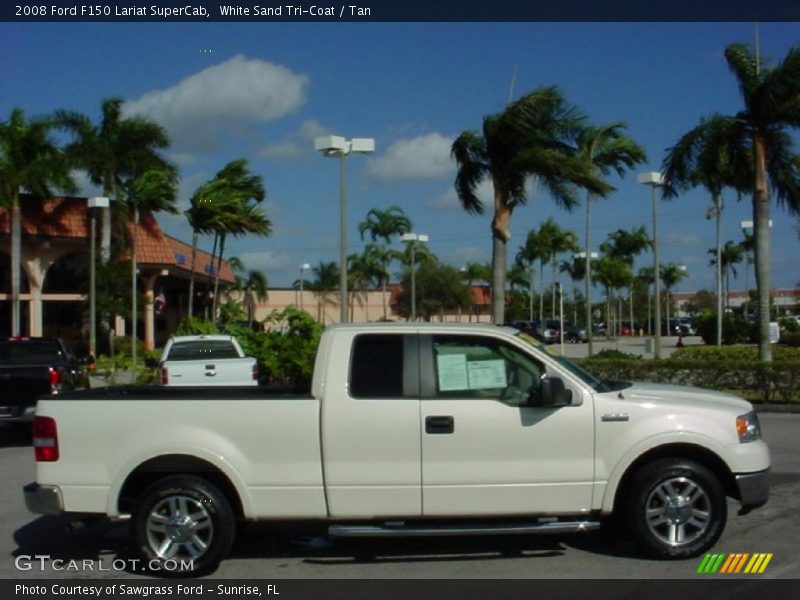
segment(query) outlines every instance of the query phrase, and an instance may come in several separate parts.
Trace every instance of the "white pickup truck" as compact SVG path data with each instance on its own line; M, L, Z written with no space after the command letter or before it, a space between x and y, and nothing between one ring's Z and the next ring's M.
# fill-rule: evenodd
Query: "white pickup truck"
M147 366L159 368L161 386L258 386L258 368L256 358L247 357L237 339L229 335L190 335L188 336L172 336L164 347L160 361L156 362L148 361Z
M310 394L272 394L260 389L225 389L131 388L83 391L39 401L34 431L38 481L25 487L26 504L33 513L98 513L113 518L131 518L135 547L149 561L186 560L195 574L212 571L231 549L238 520L318 521L330 535L372 537L504 533L559 533L594 530L611 514L626 522L645 554L660 558L684 558L702 553L719 539L727 519L726 495L738 499L745 511L767 502L770 455L751 404L735 396L699 389L600 380L516 330L494 326L414 324L333 325L325 331L317 355Z

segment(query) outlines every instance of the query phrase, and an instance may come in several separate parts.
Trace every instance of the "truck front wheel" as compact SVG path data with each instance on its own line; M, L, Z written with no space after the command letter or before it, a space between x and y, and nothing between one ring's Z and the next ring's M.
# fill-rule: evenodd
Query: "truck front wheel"
M135 508L132 521L132 535L135 546L145 561L145 567L161 576L192 576L205 574L213 571L230 550L234 540L236 523L234 514L226 497L211 483L197 476L177 475L158 480L145 490Z
M721 484L711 471L702 465L687 459L667 458L657 460L644 466L635 473L627 490L627 501L625 505L625 517L628 522L631 533L643 550L652 556L663 559L676 559L693 557L710 548L719 538L723 532L727 516L726 498Z

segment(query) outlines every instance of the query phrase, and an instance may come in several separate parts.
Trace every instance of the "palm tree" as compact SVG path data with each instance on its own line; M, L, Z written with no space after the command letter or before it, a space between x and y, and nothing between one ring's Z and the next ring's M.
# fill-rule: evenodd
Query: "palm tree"
M613 171L623 178L627 170L646 161L646 152L633 139L622 134L627 125L621 121L597 127L590 126L583 129L578 138L578 155L591 169L593 173L607 177ZM591 204L596 196L587 189L584 244L586 255L584 262L585 279L586 313L587 328L589 332L588 355L592 357L593 351L591 325L592 324L590 290L592 283L591 254Z
M118 202L124 200L126 180L142 172L143 165L150 167L167 166L157 153L169 146L169 139L163 127L143 116L123 117L123 99L114 97L103 100L101 107L102 117L98 124L93 124L89 118L79 112L60 110L55 113L55 124L73 135L73 139L64 150L75 167L85 170L93 184L102 186L103 194L112 200L112 210ZM106 210L103 228L105 237L110 234L110 213ZM122 225L122 221L118 219L118 225ZM108 248L102 250L107 253Z
M707 218L716 217L716 260L712 263L717 266L716 273L717 295L717 328L716 345L722 345L722 292L723 278L721 268L721 220L723 208L723 189L730 186L740 194L752 189L753 175L752 151L744 144L744 140L731 134L739 124L718 114L714 114L701 120L699 125L681 137L677 144L668 150L663 167L665 182L664 198L674 198L682 191L698 186L704 187L711 194L713 205L707 212Z
M666 301L666 313L667 335L671 335L670 314L670 290L687 276L687 271L685 266L669 262L660 266L660 278L664 288L664 293Z
M308 287L313 290L318 298L318 312L317 319L320 323L324 323L322 312L322 304L328 302L328 295L338 288L339 282L339 268L336 262L320 262L317 267L313 267L312 272L315 278Z
M608 255L625 262L632 273L635 258L652 247L652 242L644 225L629 231L622 229L612 232L601 246L601 250ZM629 288L629 317L632 329L634 324L633 305L633 280L631 278Z
M770 312L769 308L770 292L770 186L780 204L785 203L793 214L800 212L800 175L789 129L800 127L800 45L791 48L780 65L767 68L764 61L745 44L735 43L725 48L725 58L738 83L744 106L743 110L731 118L730 138L752 149L753 167L753 215L756 244L756 278L758 301L759 356L762 361L771 361L772 357L769 335Z
M155 165L125 180L123 195L120 204L123 214L131 224L131 257L132 311L131 321L132 353L132 359L135 366L137 359L137 232L141 212L166 212L174 214L178 212L175 206L178 189L178 179L177 172L171 165Z
M375 283L384 279L386 273L383 267L379 254L376 253L376 245L368 244L365 248L364 252L360 254L351 254L348 258L348 289L352 290L353 295L360 290L363 297L366 311L365 318L369 321L368 304L368 290ZM351 300L350 305L351 312L350 317L350 322L354 322L354 304Z
M363 241L365 233L369 233L373 242L382 239L389 245L392 236L399 235L410 232L412 228L412 223L405 215L400 207L394 204L385 210L381 210L374 208L368 212L366 220L359 223L358 228Z
M486 178L492 181L494 193L494 213L491 225L492 239L492 316L495 323L504 322L505 296L505 277L507 269L507 243L511 236L510 221L514 210L527 202L526 182L533 176L537 184L548 191L558 205L570 210L577 202L576 185L604 196L610 191L609 186L600 180L575 156L572 147L584 119L575 107L569 104L556 87L540 87L507 106L502 112L484 117L482 132L465 131L456 138L451 151L458 168L454 188L463 207L469 214L483 214L484 205L477 195L478 185Z
M11 336L20 335L20 300L21 224L20 190L26 190L39 199L51 197L53 189L70 193L75 190L75 185L69 174L69 166L63 155L49 135L53 122L47 119L26 119L22 109L14 108L7 121L0 123L0 205L10 208L11 218L11 277L12 319Z
M637 273L636 278L640 283L644 285L648 301L647 304L648 311L647 320L647 334L651 335L653 332L651 325L652 318L651 313L651 300L650 287L655 283L654 268L652 267L641 267Z
M616 318L614 318L612 309L614 296L614 291L629 286L632 276L628 264L620 259L607 255L605 255L594 264L595 280L601 283L605 289L606 301L606 327L607 337L610 335L616 335Z
M212 265L219 240L219 252L217 256L217 266L214 270L214 287L212 307L212 317L216 316L216 307L219 285L219 279L227 236L232 235L236 237L247 234L254 234L260 236L268 236L271 232L271 222L258 204L264 200L266 194L261 176L253 174L248 170L247 159L237 159L226 164L211 181L207 182L196 195L211 214L209 227L215 234L214 252L212 252Z
M586 270L586 261L574 258L571 260L565 260L560 263L558 268L560 273L564 273L568 275L573 283L574 310L573 317L573 321L578 324L577 312L579 292L577 283L585 279ZM591 338L591 320L587 324L587 332Z
M544 266L550 259L550 241L548 235L548 230L545 226L545 223L541 224L539 230L530 230L527 235L525 242L519 249L516 256L516 261L525 265L528 269L532 270L535 262L539 261L540 280L542 288L539 299L539 321L542 322L544 318L543 313L543 304L544 290L543 285L544 279L543 274ZM533 310L532 306L533 298L533 278L530 279L531 285L529 303L529 319L533 321ZM555 224L551 219L550 221Z
M564 230L549 219L553 226L549 234L550 256L552 271L551 310L551 318L555 318L556 286L556 275L558 258L562 253L569 252L574 253L578 251L577 235L573 232L568 230Z
M730 304L730 275L733 274L735 279L738 275L735 266L746 260L745 255L745 250L742 244L737 243L733 241L727 241L721 249L715 248L709 249L709 254L713 255L710 261L710 266L717 266L725 283L725 305L727 310Z

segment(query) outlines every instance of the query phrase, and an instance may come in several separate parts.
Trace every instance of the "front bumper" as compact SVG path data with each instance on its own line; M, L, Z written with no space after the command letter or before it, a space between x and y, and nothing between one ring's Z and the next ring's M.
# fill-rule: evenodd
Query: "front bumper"
M43 485L34 482L27 485L23 488L26 506L31 513L55 515L62 513L64 509L60 490L57 486Z
M764 505L767 501L769 497L769 482L770 468L759 472L734 475L738 489L740 501L744 512Z

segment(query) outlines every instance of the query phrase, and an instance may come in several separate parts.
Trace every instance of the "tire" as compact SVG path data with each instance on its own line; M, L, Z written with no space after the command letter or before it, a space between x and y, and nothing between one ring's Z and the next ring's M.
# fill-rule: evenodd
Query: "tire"
M668 458L657 460L644 466L635 473L626 492L627 498L623 516L635 541L650 556L661 559L679 559L690 558L701 554L715 544L723 532L727 517L727 502L722 486L716 476L704 466L687 459Z
M176 475L158 480L145 490L137 504L132 517L132 535L135 548L144 561L144 567L160 576L175 577L198 576L213 572L228 553L234 541L236 528L235 515L225 495L214 485L201 477L185 475ZM174 568L183 561L190 561L191 568Z

